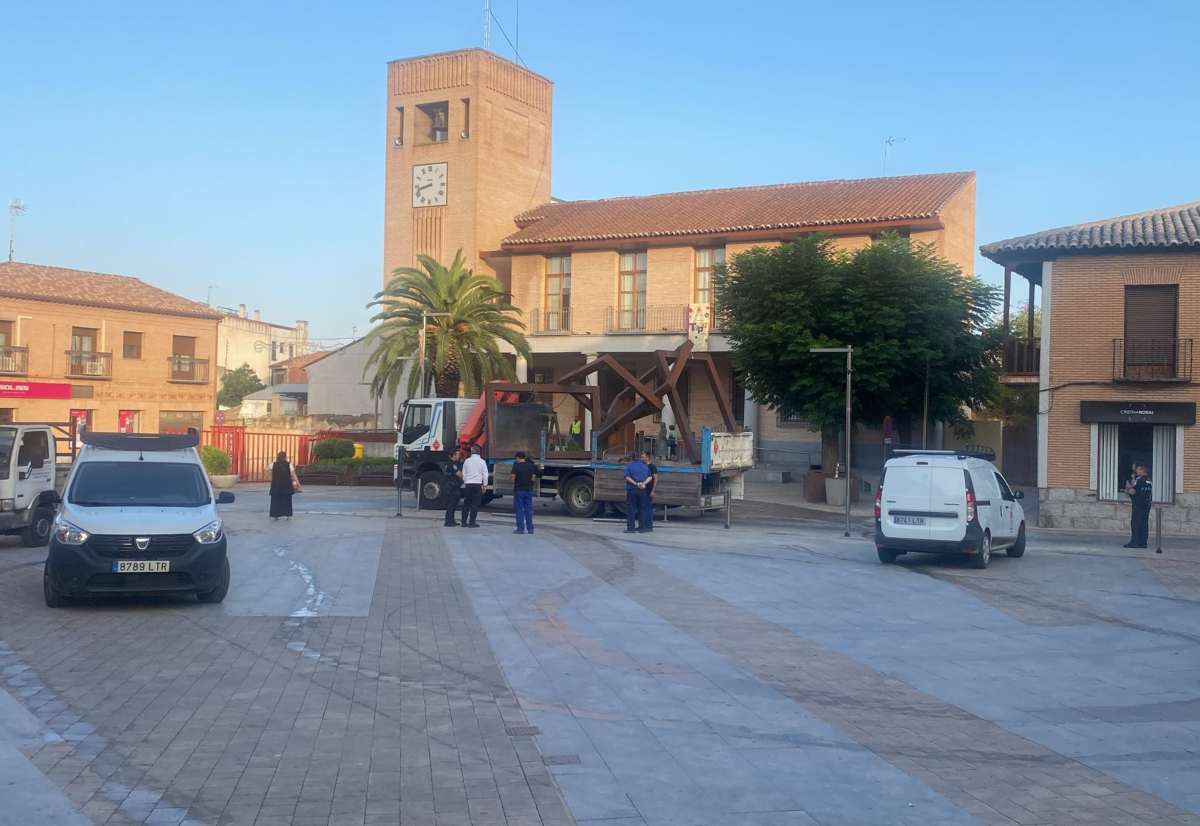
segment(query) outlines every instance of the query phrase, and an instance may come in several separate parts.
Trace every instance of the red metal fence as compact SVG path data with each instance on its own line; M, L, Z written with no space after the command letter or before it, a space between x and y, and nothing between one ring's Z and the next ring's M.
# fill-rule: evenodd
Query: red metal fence
M231 458L230 472L239 476L240 481L269 481L271 467L278 453L284 451L295 467L309 464L310 445L318 437L303 434L248 432L242 426L217 426L203 432L202 444L215 446L227 452Z

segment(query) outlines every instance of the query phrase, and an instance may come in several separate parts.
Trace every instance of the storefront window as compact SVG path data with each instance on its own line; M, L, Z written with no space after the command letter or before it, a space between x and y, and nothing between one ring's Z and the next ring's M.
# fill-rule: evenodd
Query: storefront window
M1153 502L1168 503L1174 501L1176 425L1169 425L1101 423L1098 427L1098 499L1118 502L1127 499L1124 489L1127 481L1131 478L1133 465L1137 463L1145 464L1154 489Z

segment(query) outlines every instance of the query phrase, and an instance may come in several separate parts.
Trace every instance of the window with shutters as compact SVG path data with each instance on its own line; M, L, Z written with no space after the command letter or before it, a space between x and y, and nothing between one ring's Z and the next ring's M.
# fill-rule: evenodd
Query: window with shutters
M1170 379L1175 377L1179 343L1177 337L1178 285L1140 285L1125 287L1125 315L1123 353L1124 378L1139 380Z
M1153 502L1158 503L1171 503L1174 499L1176 475L1176 425L1166 425L1101 423L1097 428L1098 443L1094 454L1097 459L1096 475L1098 499L1106 501L1130 502L1125 489L1133 474L1134 464L1145 464L1153 489Z

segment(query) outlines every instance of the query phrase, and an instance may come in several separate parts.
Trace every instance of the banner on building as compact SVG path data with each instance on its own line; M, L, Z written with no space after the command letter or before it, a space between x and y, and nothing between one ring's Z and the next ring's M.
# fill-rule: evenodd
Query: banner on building
M71 399L71 385L67 383L58 383L11 381L0 380L0 398L56 399Z

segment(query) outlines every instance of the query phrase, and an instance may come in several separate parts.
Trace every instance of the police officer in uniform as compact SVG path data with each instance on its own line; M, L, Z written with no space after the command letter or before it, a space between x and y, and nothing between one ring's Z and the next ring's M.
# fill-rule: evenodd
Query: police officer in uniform
M1135 464L1133 476L1126 485L1126 493L1130 496L1132 508L1131 519L1131 541L1123 547L1130 548L1146 548L1148 544L1148 524L1150 511L1152 506L1153 488L1144 463Z
M456 527L455 513L459 503L462 485L462 452L459 448L451 454L450 461L446 463L444 470L446 481L446 489L447 501L444 522L445 527Z

